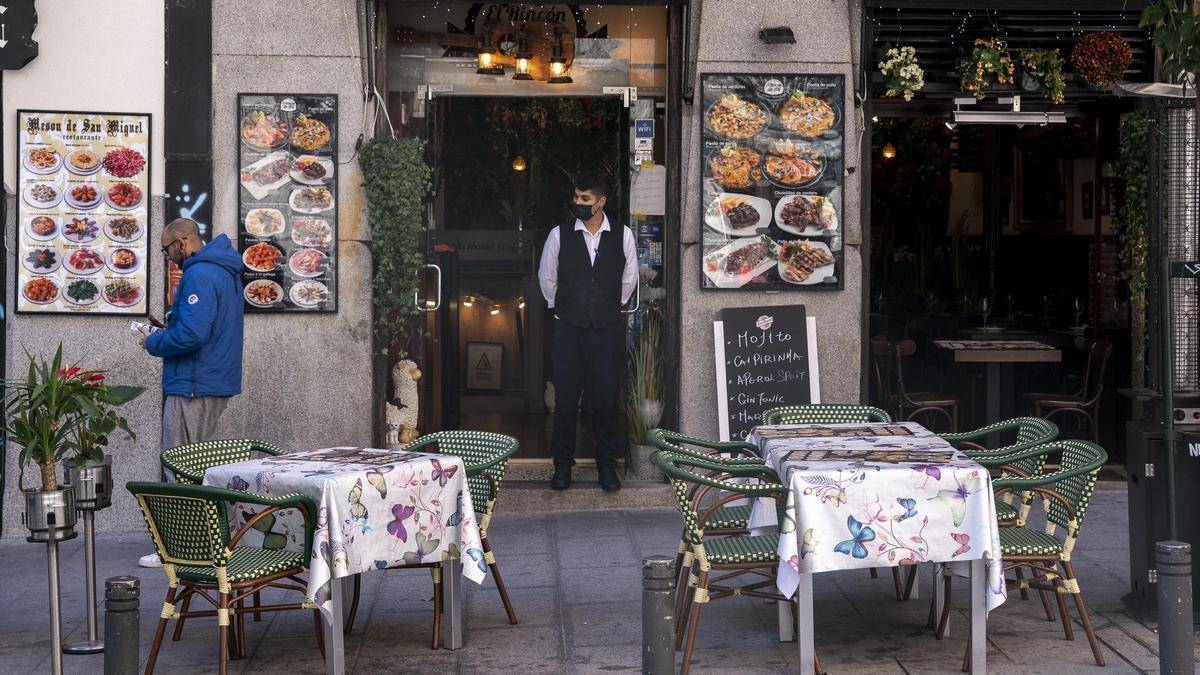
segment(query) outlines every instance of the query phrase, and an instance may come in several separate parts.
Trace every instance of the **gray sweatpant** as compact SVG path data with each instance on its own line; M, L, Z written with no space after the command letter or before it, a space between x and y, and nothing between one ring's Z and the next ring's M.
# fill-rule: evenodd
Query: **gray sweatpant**
M162 450L190 443L210 440L214 437L219 417L228 405L229 397L200 397L190 398L174 395L166 395L163 402L162 425ZM163 467L163 481L174 482L174 476Z

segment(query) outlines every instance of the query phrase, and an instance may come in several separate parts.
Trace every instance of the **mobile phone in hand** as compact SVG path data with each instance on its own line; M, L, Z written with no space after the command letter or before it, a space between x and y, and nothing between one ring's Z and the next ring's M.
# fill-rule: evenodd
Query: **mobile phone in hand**
M141 332L144 328L147 332L147 334L152 334L164 329L160 327L135 321L130 324L130 329L136 332Z

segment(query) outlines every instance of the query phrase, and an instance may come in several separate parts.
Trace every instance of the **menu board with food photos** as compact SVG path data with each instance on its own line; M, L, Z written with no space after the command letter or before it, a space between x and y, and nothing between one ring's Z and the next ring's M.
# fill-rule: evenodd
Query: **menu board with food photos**
M845 83L843 75L708 74L701 75L703 109L702 152L702 288L716 289L769 290L843 288L843 256Z
M337 158L337 95L291 94L238 94L239 199L239 245L243 260L243 295L247 311L269 312L282 311L336 312L337 204L338 163Z
M18 160L16 306L17 313L120 315L146 315L148 311L148 266L151 115L147 114L18 110L17 141Z

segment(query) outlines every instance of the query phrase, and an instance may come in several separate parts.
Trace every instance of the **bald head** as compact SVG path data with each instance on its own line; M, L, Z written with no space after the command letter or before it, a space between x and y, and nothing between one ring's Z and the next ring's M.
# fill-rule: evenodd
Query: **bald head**
M197 222L187 218L177 218L166 225L162 231L161 246L164 253L170 261L178 265L184 260L203 248L204 243L200 236L200 232Z

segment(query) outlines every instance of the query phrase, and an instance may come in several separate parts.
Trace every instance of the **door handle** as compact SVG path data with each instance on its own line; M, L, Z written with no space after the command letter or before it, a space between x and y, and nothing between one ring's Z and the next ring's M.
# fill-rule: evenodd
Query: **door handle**
M632 314L638 311L640 307L640 288L641 284L639 279L639 282L635 289L635 305L631 308L627 310L622 310L622 314Z
M437 311L440 307L442 299L442 272L440 266L430 263L419 266L418 270L427 269L431 268L437 272L436 291L436 300L431 308L427 303L420 302L419 291L414 291L414 302L418 310L424 312L430 312Z

